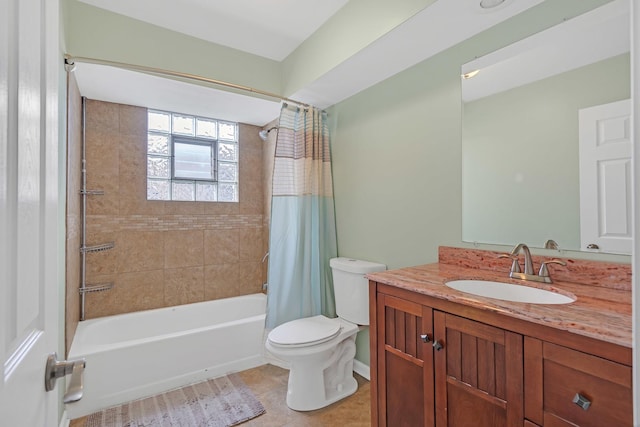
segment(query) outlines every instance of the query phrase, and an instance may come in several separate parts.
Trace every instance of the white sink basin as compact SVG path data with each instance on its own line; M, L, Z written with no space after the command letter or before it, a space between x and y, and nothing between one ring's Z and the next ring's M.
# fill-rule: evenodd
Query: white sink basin
M456 280L445 283L448 287L464 292L484 297L516 302L539 304L565 304L574 302L577 299L562 294L532 287L499 282L479 280Z

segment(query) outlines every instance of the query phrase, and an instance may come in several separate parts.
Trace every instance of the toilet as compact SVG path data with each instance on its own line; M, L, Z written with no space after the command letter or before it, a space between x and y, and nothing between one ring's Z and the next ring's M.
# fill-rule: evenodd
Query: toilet
M330 318L320 315L290 321L275 328L268 334L266 349L274 356L288 363L290 369L286 402L289 408L300 411L308 411L322 408L354 393L357 389L357 383L353 375L353 362L356 351L356 333L369 323L368 280L363 276L368 273L386 270L386 265L341 257L330 259L333 279L337 318Z

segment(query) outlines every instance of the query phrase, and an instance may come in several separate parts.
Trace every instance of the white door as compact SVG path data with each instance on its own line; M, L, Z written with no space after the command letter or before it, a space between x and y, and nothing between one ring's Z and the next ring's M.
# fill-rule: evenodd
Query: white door
M580 192L581 249L586 250L593 249L596 244L600 251L606 252L630 254L632 246L632 233L631 142L630 99L579 110Z
M0 354L3 364L0 373L0 425L25 427L56 426L58 422L58 387L52 392L45 392L44 383L45 364L48 354L57 350L59 338L59 258L65 255L58 250L58 112L59 70L61 66L58 25L58 0L0 0Z

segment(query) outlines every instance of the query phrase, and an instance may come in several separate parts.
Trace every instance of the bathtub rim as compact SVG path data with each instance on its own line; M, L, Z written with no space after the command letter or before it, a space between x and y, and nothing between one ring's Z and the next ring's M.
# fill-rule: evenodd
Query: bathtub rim
M186 310L190 306L210 305L215 302L222 301L237 300L250 297L259 298L265 305L266 311L266 295L262 293L254 293L245 295L226 298L172 306L106 316L80 321L76 330L68 355L69 358L75 358L93 354L112 349L119 349L135 345L139 345L151 342L161 338L166 339L178 337L188 331L194 333L201 332L218 327L234 325L261 318L265 319L266 313L258 314L214 325L210 325L153 336L126 340L102 344L87 344L76 342L76 338L85 334L86 329L97 323L105 323L114 318L124 316L133 318L151 315L161 312L177 309L182 309Z

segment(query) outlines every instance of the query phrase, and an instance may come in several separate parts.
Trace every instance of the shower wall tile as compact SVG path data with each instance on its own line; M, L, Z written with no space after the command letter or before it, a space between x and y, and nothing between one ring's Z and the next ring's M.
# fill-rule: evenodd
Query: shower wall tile
M176 231L169 231L165 232L164 250L165 259L164 268L170 268L203 266L203 231L199 230L178 230Z
M262 183L255 181L247 181L241 181L239 187L240 202L239 203L240 207L239 211L243 214L253 214L262 212L263 207L262 190Z
M251 149L253 150L241 150L239 158L242 163L242 165L239 170L241 178L262 182L262 176L257 172L260 172L262 168L262 164L263 160L262 155L262 150Z
M205 210L205 203L201 202L185 202L174 201L165 203L165 215L203 215Z
M99 132L86 130L86 157L87 179L87 188L91 190L103 190L105 195L91 195L87 197L87 214L97 214L113 215L118 213L119 181L113 178L119 175L119 135L115 133Z
M120 301L127 298L121 295L121 290L118 275L114 274L108 275L87 275L87 286L99 284L113 283L114 287L110 290L98 292L85 293L85 318L88 319L123 313L127 312Z
M222 202L218 203L204 203L204 215L235 215L239 214L239 203L231 203ZM241 193L239 197L242 197Z
M119 115L119 132L123 135L132 135L146 137L147 131L147 113L146 109L134 106L120 104L118 109Z
M239 250L239 229L204 230L204 261L205 265L229 264L238 262Z
M164 301L164 270L155 270L151 271L126 273L119 274L117 282L119 300L119 305L123 312L130 312L160 308L165 306Z
M111 249L100 252L90 252L86 254L86 268L87 274L110 274L117 273L117 252L115 249ZM119 243L115 232L94 232L88 228L86 242L87 246L91 246L101 244L112 242L117 246Z
M263 253L269 252L269 230L271 209L272 183L273 172L275 157L275 151L277 135L278 131L273 131L268 134L267 140L264 143L263 154L262 173L263 173L261 182L263 195ZM262 264L262 279L263 283L267 283L268 279L268 259ZM264 127L268 129L279 126L278 120L276 119Z
M246 262L240 263L239 274L239 284L244 291L244 293L253 293L261 291L262 281L262 267L260 261L256 262Z
M95 131L102 131L119 133L119 105L117 104L104 102L88 99L86 99L86 113L85 120L86 128Z
M87 146L87 179L95 187L106 191L105 196L90 196L87 223L88 245L115 241L115 248L109 251L90 254L87 258L88 283L113 281L115 286L113 290L87 294L86 318L90 318L241 295L260 291L266 269L260 261L265 252L264 225L264 197L263 152L264 142L258 138L259 127L241 124L239 128L240 203L215 203L146 201L146 139L147 113L145 108L94 101L87 101L87 134L90 140ZM70 215L68 222L79 222Z
M204 267L189 267L191 268L166 269L164 275L164 300L165 306L172 306L191 303L204 301Z
M122 231L118 233L115 251L118 255L117 265L118 265L118 273L137 272L160 269L165 268L164 251L165 237L163 232L159 231Z
M123 173L130 177L136 177L138 181L143 181L146 176L146 135L122 135L119 141L119 162Z
M118 178L120 186L120 196L119 213L122 215L131 215L146 214L161 215L165 213L165 202L161 201L146 201L146 134L142 135L124 135L120 141L120 155L119 159L120 165L119 177ZM144 115L146 118L146 109L141 109L145 112Z
M239 273L240 264L230 264L210 265L205 267L204 284L205 300L211 300L241 295L238 290L240 287L240 271Z
M247 228L239 230L239 261L261 261L264 254L263 252L262 237L262 228Z

